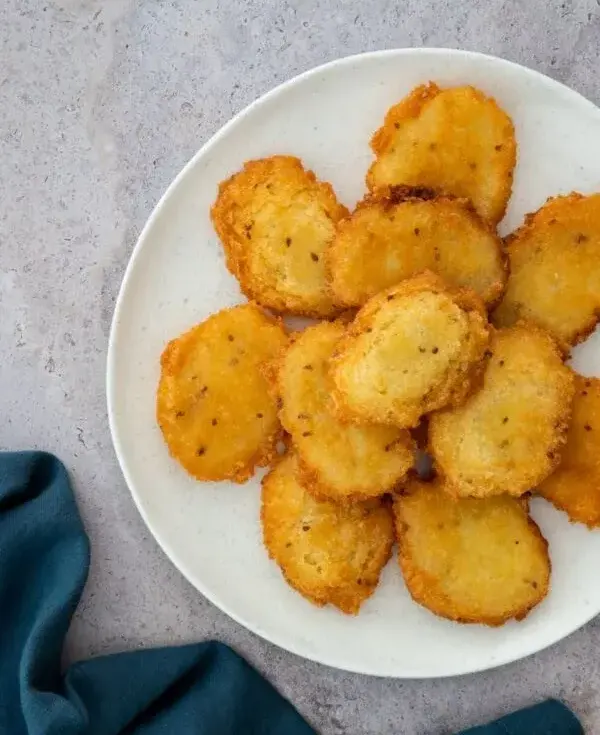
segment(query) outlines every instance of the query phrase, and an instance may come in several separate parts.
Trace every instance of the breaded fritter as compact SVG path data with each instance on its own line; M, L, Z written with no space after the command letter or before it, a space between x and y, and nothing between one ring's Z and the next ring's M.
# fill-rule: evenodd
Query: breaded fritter
M585 338L594 330L600 315L600 194L585 196L575 193L551 199L538 211L526 217L524 225L506 240L506 247L510 263L510 272L505 295L494 315L494 321L500 326L509 326L521 319L534 322L549 331L565 351Z
M538 486L538 493L566 513L572 521L583 523L590 527L600 527L600 380L596 378L587 378L575 375L575 396L573 402L573 411L566 444L561 450L559 467L551 475Z
M485 497L506 493L517 496L533 488L553 471L559 460L559 452L565 441L571 410L574 382L572 371L563 364L560 351L550 336L539 328L527 325L518 325L512 328L499 330L493 334L489 350L489 358L480 389L473 393L462 406L432 414L429 424L429 447L437 468L446 478L445 487L455 496Z
M501 298L507 276L506 262L500 239L476 213L467 201L445 196L436 196L432 190L399 186L381 190L366 197L349 218L342 220L327 256L334 296L346 306L360 306L376 293L425 270L437 273L453 286L472 288L490 308Z
M329 360L335 347L345 332L345 326L340 323L323 322L294 335L294 340L270 370L275 390L281 401L280 419L285 429L290 433L299 458L299 477L302 483L315 497L340 501L354 501L383 495L404 477L413 464L413 442L407 431L388 426L355 426L341 423L334 415L330 394Z
M387 112L383 126L374 134L370 144L377 158L367 173L367 187L372 190L385 186L401 184L430 187L440 192L469 199L483 219L495 226L502 218L511 192L514 166L516 162L516 144L513 124L510 118L493 100L471 86L442 89L431 82L415 89L404 99Z
M501 625L511 618L522 619L547 595L551 570L547 543L534 521L529 517L526 506L519 500L506 495L485 499L463 498L455 501L444 491L443 480L438 478L430 483L414 480L409 483L404 494L394 497L394 510L400 565L408 590L415 601L439 616L463 623L480 623L492 626Z
M427 273L401 283L371 298L361 310L336 349L332 361L333 395L338 415L346 420L374 422L402 427L414 427L425 413L450 405L458 405L464 400L478 374L489 337L489 331L484 305L474 292L452 288L434 274Z
M247 162L242 170L220 184L218 196L211 210L211 218L224 247L229 270L236 276L245 295L266 307L278 311L314 317L330 317L339 311L334 303L325 272L324 252L333 238L337 221L349 214L338 201L330 184L318 181L313 172L305 170L300 160L290 156L274 156L269 158Z
M282 434L276 405L261 370L262 363L270 359L282 349L288 339L280 321L268 316L255 304L249 303L218 312L169 343L161 356L161 374L157 394L157 419L170 452L190 474L200 480L231 480L242 483L253 474L255 467L267 465L276 453L276 445Z
M350 505L341 505L328 501L318 501L302 487L296 476L296 456L287 453L263 480L261 514L264 544L270 556L280 567L288 583L307 599L319 606L331 604L348 614L356 614L362 604L373 592L378 584L380 573L390 557L393 543L393 519L389 505L376 500Z

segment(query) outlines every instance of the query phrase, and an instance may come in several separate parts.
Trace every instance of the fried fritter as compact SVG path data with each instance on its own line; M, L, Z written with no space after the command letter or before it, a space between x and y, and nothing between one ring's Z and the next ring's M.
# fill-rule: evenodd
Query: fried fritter
M551 569L546 540L520 500L505 495L486 499L463 498L455 501L444 491L443 480L439 478L430 483L412 480L403 494L395 497L394 510L400 565L408 590L415 601L439 616L463 623L481 623L492 626L501 625L511 618L522 619L547 595Z
M494 321L500 326L509 326L522 319L536 323L550 332L565 350L586 338L595 327L600 315L600 194L585 196L575 193L551 199L538 211L527 216L524 225L505 241L510 263L510 273L504 298L494 315Z
M347 420L375 422L403 427L415 427L423 414L450 405L458 405L464 400L478 374L489 337L489 330L484 306L474 292L451 288L434 274L426 273L398 285L371 298L361 310L336 349L332 361L333 395L338 415Z
M538 486L538 493L566 513L572 521L583 523L590 527L600 527L600 380L596 378L587 378L577 375L575 379L576 392L573 402L573 412L566 443L560 454L560 463L556 471Z
M331 604L348 614L356 614L362 604L373 592L378 584L380 573L390 557L393 543L393 519L389 505L376 500L350 505L341 505L328 501L318 501L301 486L296 477L296 457L291 453L282 458L263 480L261 514L264 544L270 556L280 567L288 583L307 599L319 606Z
M484 497L506 493L518 496L531 489L549 475L559 462L559 452L565 441L571 410L574 382L572 371L564 365L558 348L550 336L539 328L527 325L518 325L512 328L497 331L492 337L489 350L489 360L483 376L482 387L470 396L462 406L432 414L429 424L429 448L437 467L446 477L445 487L455 496Z
M161 356L161 374L157 394L157 419L170 452L190 474L200 480L231 480L242 483L253 474L255 466L266 466L276 453L276 445L282 434L275 403L260 368L263 362L270 359L282 349L288 339L280 321L269 317L256 305L249 303L219 312L169 343Z
M416 88L405 98L387 112L383 126L374 134L370 144L377 158L367 173L367 185L370 191L384 186L401 184L430 187L440 192L469 199L483 219L494 225L502 219L511 192L514 166L516 162L516 144L513 124L510 118L493 100L471 86L442 89L431 82Z
M327 254L333 293L339 301L348 306L360 306L378 292L428 269L438 274L453 286L470 288L480 295L488 308L492 307L502 295L507 276L506 262L500 239L478 216L467 201L439 195L428 189L396 186L369 195L359 204L352 215L338 224L337 234Z
M324 252L333 238L337 221L348 214L346 208L339 204L330 184L318 181L313 172L305 170L300 160L290 156L274 156L269 158L247 162L242 170L220 184L218 197L211 210L211 218L224 247L229 270L237 277L246 296L273 310L314 317L330 317L339 311L334 303L326 277Z
M336 345L345 332L345 326L340 323L323 322L294 335L294 340L271 369L274 388L282 403L280 418L285 429L290 433L299 458L299 480L317 498L351 502L383 495L404 477L413 464L413 442L408 432L389 426L355 426L341 423L332 413L331 386L328 370L330 357Z

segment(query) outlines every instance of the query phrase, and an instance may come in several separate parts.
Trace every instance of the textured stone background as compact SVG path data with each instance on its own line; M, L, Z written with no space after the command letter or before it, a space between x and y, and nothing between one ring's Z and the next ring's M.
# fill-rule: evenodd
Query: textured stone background
M105 355L111 315L121 277L138 232L167 184L204 141L238 110L281 81L329 59L366 50L422 45L460 47L500 55L550 74L600 103L600 0L573 0L556 4L541 0L407 0L403 2L351 0L218 0L64 1L2 0L0 12L0 448L41 447L57 453L70 467L94 551L88 588L71 630L66 655L69 660L126 648L215 637L233 645L279 687L322 734L382 735L404 733L442 735L554 694L577 710L590 732L600 732L600 629L598 620L556 646L522 662L476 676L426 682L382 680L341 673L300 659L264 642L238 626L194 591L161 553L136 512L113 453L107 423L104 392Z

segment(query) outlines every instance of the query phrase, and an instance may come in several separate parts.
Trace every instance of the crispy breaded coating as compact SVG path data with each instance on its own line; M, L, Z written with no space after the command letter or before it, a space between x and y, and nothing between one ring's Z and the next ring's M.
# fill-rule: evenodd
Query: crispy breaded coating
M161 374L157 394L157 419L170 452L190 474L200 480L231 480L242 483L253 474L255 467L267 465L276 453L276 445L282 434L276 405L261 370L262 363L277 354L288 340L280 321L268 316L255 304L249 303L218 312L169 343L161 356Z
M596 378L587 378L575 375L575 396L573 402L573 412L566 442L560 453L560 463L555 471L538 486L537 492L567 514L572 521L586 524L589 528L600 527L600 380Z
M600 316L600 194L585 196L574 194L549 199L542 208L526 217L524 225L505 241L510 264L510 273L504 298L494 314L494 322L500 326L509 326L520 320L532 321L550 332L565 350L583 340L594 330Z
M408 590L415 601L439 616L463 623L480 623L497 627L512 618L523 619L548 593L551 568L547 543L534 521L529 517L526 506L519 500L506 495L485 499L463 498L455 501L445 492L442 479L438 478L428 484L414 479L409 483L404 494L394 497L394 510L400 565Z
M502 219L512 188L513 171L516 163L516 144L513 124L510 118L493 99L471 86L440 89L434 82L416 88L405 98L387 112L383 126L372 136L371 145L376 158L367 175L367 187L372 190L385 186L401 184L430 187L439 192L469 199L483 219L494 225Z
M269 370L275 391L282 403L280 418L284 427L291 435L298 457L300 482L316 497L344 502L351 502L383 495L404 477L413 464L413 441L407 431L388 426L343 424L334 416L330 393L329 360L335 347L346 330L342 323L323 322L294 335L293 341Z
M296 456L287 453L263 480L261 517L264 543L270 556L280 567L288 583L308 600L319 606L331 604L348 614L356 614L362 604L373 592L378 584L380 573L390 557L393 543L393 519L389 505L378 500L348 505L341 505L328 501L319 501L303 488L296 476Z
M450 405L458 405L464 400L479 372L489 337L489 329L483 304L473 291L453 289L434 274L427 273L401 283L371 298L361 310L336 349L332 361L333 395L338 415L347 420L374 422L402 427L414 427L425 413Z
M396 186L368 195L350 216L339 223L336 236L327 254L333 292L338 301L348 306L360 306L375 294L425 270L433 271L455 287L468 287L475 291L490 308L501 298L507 276L506 261L500 239L476 213L468 201L445 196L438 196L430 189Z
M550 336L539 328L527 324L494 332L489 349L489 358L480 389L473 393L462 406L438 412L429 418L429 448L438 469L446 478L445 488L455 496L485 497L506 493L517 496L533 488L552 472L559 462L559 452L565 441L571 410L574 382L572 371L563 364L560 351Z
M324 252L334 236L336 223L349 213L338 201L330 184L318 181L312 171L305 170L300 160L290 156L273 156L269 158L247 162L242 170L220 184L218 196L211 210L211 219L224 247L229 270L236 276L245 295L270 309L313 317L330 317L339 311L334 303L325 272Z

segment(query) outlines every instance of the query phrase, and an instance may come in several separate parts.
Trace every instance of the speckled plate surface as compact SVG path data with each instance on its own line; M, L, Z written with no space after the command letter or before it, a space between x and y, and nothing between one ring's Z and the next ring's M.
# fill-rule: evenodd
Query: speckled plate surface
M245 485L197 483L170 458L155 420L155 391L159 373L159 357L166 342L213 312L242 300L237 284L225 267L223 254L208 215L219 182L240 167L246 159L280 153L296 154L323 179L331 181L343 202L350 206L364 193L364 175L372 156L367 143L389 107L417 84L433 79L443 85L474 84L495 97L514 119L520 151L513 194L501 232L506 233L520 223L524 214L539 207L549 195L577 190L584 192L600 190L600 146L589 143L600 138L600 110L581 96L549 78L506 61L456 50L410 49L365 54L337 61L303 74L262 97L226 125L194 157L169 188L146 224L129 263L116 307L109 346L107 380L109 418L116 451L128 484L145 522L172 561L198 590L237 621L265 638L304 657L347 670L393 677L431 677L463 674L493 667L531 654L563 638L600 612L600 586L597 582L600 534L568 523L566 517L538 499L532 503L533 514L550 543L553 571L551 595L524 621L495 629L454 624L437 618L411 601L394 560L385 569L380 587L355 618L312 606L287 586L262 547L259 520L259 475ZM600 340L595 333L574 355L575 367L587 375L600 375Z

